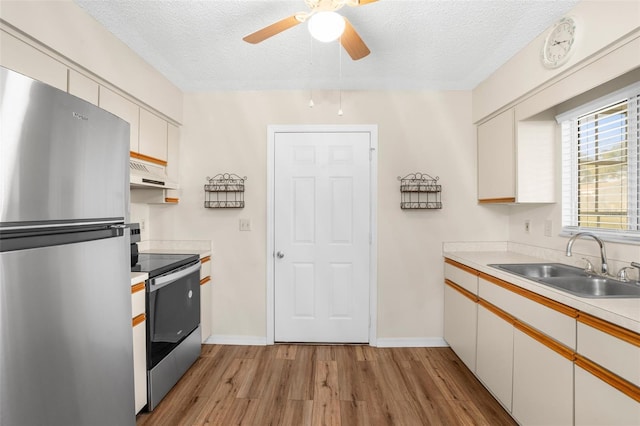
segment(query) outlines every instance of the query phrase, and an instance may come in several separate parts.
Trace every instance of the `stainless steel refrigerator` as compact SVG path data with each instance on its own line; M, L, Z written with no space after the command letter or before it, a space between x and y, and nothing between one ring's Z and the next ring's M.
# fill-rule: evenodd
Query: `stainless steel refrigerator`
M39 425L135 425L130 277L129 234L124 228L128 215L129 173L129 124L97 107L57 89L0 67L0 426Z

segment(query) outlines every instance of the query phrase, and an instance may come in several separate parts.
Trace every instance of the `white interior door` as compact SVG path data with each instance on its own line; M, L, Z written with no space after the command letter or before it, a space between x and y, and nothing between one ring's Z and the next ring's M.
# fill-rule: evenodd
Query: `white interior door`
M370 134L366 132L303 132L299 133L276 133L274 140L274 314L275 341L300 342L324 342L361 343L369 341L370 238Z

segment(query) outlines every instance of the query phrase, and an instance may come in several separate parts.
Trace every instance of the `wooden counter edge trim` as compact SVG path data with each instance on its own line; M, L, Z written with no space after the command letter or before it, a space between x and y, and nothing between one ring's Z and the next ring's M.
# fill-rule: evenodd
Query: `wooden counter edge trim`
M141 283L137 283L131 286L131 294L134 294L145 289L145 283L143 282L139 282Z
M535 293L487 274L480 272L479 277L508 290L552 309L573 318L577 318L578 314L578 310Z
M585 313L579 312L577 320L582 323L631 344L640 348L640 334L634 332L609 322Z
M130 157L133 158L157 164L163 166L167 166L168 162L164 160L153 157L143 154L132 151L130 151Z
M134 327L145 321L146 317L145 313L141 313L132 319L132 327Z
M201 264L204 263L211 261L211 256L206 256L200 259Z
M453 282L448 279L445 279L445 284L449 286L453 289L457 291L467 298L474 302L475 303L479 302L479 298L477 296Z
M502 198L494 198L478 199L478 203L484 204L495 203L515 203L516 199L515 197L504 197Z
M478 304L483 307L512 325L516 325L514 324L518 321L514 317L492 304L482 299L479 299Z
M211 279L208 275L207 277L202 278L200 281L200 285L203 285L212 280Z
M479 271L472 268L456 261L445 257L445 263L447 263L453 266L463 270L473 275L477 276L481 273Z
M627 381L577 353L576 357L575 364L616 389L638 402L640 402L640 387L637 386Z
M513 326L535 340L572 362L576 359L576 352L550 338L537 330L526 324L517 320Z

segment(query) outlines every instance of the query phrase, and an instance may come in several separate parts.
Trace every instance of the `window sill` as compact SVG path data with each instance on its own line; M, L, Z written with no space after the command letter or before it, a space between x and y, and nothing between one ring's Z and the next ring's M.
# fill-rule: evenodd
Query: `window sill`
M560 236L569 238L580 232L586 232L595 235L603 241L633 245L640 245L640 232L633 232L623 233L612 231L607 231L587 229L569 228L563 228L559 235Z

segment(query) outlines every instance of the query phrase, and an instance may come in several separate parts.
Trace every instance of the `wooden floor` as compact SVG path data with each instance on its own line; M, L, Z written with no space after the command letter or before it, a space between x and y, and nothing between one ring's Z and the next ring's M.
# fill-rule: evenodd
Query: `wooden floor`
M516 425L512 419L449 348L375 348L367 346L318 346L304 345L236 346L204 345L202 355L153 412L138 414L137 425L348 425Z

